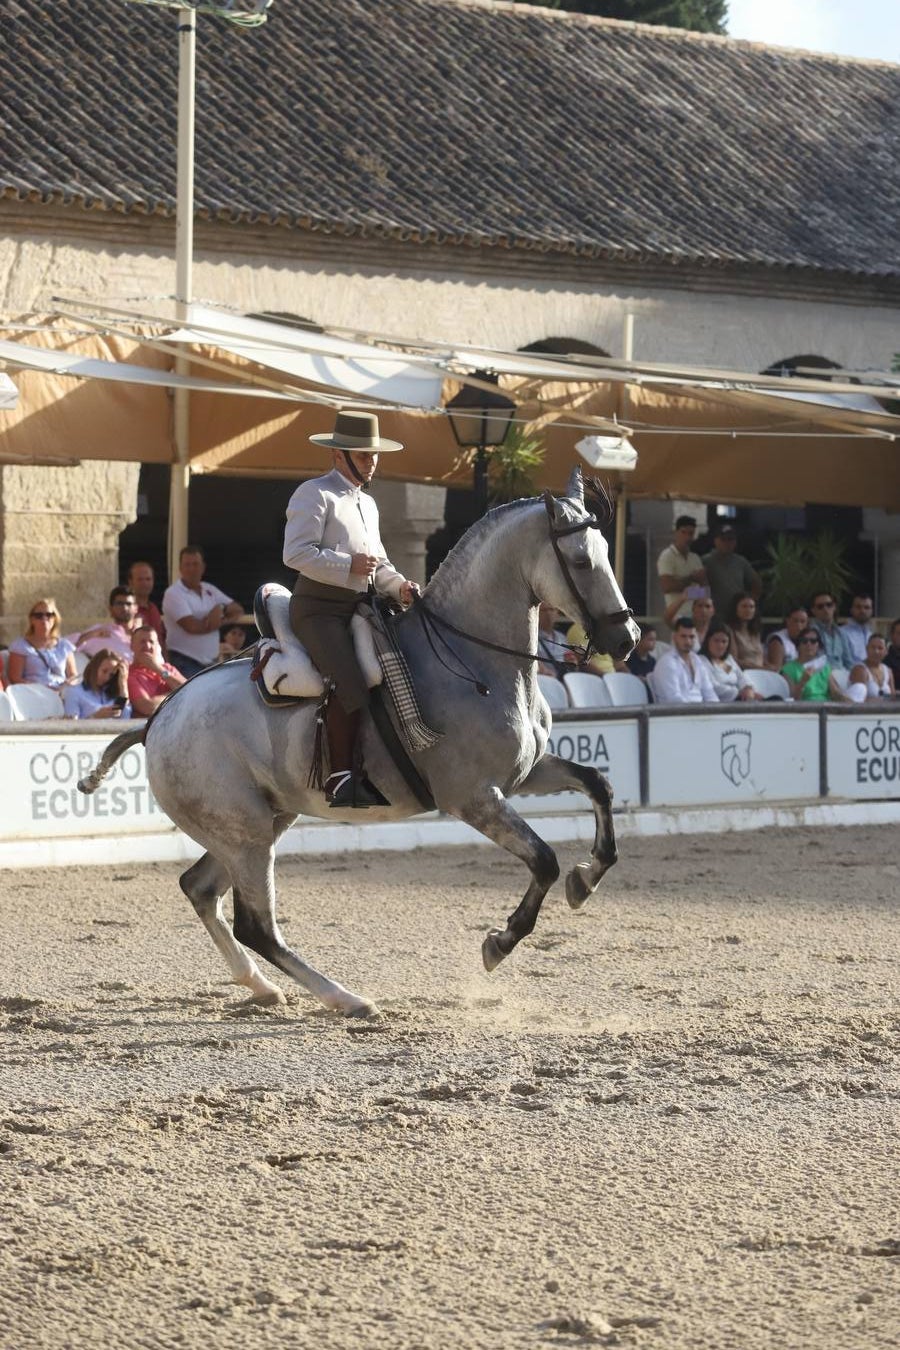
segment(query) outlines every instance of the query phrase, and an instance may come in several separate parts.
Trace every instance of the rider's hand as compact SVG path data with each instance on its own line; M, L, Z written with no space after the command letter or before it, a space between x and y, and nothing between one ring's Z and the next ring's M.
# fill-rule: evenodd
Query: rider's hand
M411 605L413 598L421 596L421 590L418 583L406 579L401 585L399 595L402 604L406 606Z
M377 556L362 553L352 555L350 574L356 576L370 576L374 575L378 565L379 560Z

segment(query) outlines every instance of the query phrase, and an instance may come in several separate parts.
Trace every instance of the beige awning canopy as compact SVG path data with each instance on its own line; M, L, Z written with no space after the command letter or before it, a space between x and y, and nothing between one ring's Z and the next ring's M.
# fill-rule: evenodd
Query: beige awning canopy
M174 462L171 389L175 347L190 357L190 463L195 472L297 477L321 470L329 456L309 443L308 435L329 429L337 406L377 409L384 435L404 441L404 454L383 458L380 477L469 486L472 454L458 448L442 405L478 369L493 370L517 407L516 422L543 437L547 454L537 484L559 490L579 457L574 446L586 434L625 426L638 453L637 469L626 478L629 496L733 502L824 503L880 506L900 511L900 421L877 401L894 393L889 376L861 385L620 362L605 359L494 352L459 346L352 339L197 308L188 326L147 319L65 317L6 326L0 364L17 373L19 407L0 413L0 462L24 457Z

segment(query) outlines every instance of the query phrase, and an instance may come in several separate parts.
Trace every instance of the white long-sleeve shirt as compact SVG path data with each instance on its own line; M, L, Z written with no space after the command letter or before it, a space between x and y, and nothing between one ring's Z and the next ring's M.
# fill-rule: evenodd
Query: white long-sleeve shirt
M378 510L374 501L335 469L327 475L304 482L294 492L288 505L283 557L284 564L313 581L354 591L366 591L369 578L350 573L353 554L364 553L380 558L374 577L375 590L398 599L405 578L389 563L380 536Z
M658 659L652 678L652 685L655 701L659 703L695 703L708 702L715 703L719 701L707 667L700 657L692 653L685 659L673 648Z

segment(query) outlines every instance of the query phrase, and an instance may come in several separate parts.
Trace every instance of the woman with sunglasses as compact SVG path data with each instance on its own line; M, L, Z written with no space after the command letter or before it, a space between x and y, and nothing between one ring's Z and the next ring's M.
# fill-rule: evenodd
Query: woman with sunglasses
M813 628L805 628L796 638L798 658L785 664L780 672L788 680L794 700L807 701L828 701L843 702L848 701L835 680L830 665L822 652L820 636Z
M60 617L54 601L50 598L43 598L34 602L29 611L29 622L24 636L14 640L10 647L8 671L9 684L38 683L54 688L78 681L73 644L60 635Z

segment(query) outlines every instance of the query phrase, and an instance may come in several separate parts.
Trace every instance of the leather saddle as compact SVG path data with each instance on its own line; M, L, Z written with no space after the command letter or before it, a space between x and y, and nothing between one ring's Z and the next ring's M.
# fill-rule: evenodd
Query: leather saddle
M324 691L323 677L314 665L308 653L291 628L289 616L291 592L279 583L265 583L256 592L253 605L255 621L261 637L257 647L257 661L254 673L261 696L271 705L283 705L303 699L320 698ZM368 687L373 689L382 682L382 672L369 622L363 615L356 613L351 620L351 630L357 658Z

